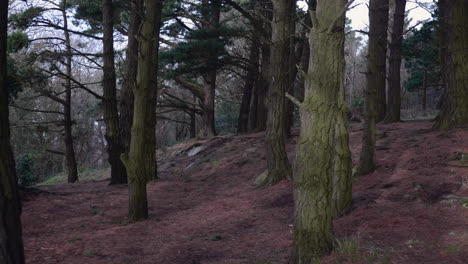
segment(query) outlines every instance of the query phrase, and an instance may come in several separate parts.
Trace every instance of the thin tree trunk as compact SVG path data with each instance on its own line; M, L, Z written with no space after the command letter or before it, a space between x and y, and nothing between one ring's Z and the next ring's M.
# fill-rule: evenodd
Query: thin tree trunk
M362 146L359 163L356 169L356 175L365 175L375 170L375 146L377 129L376 124L381 117L381 110L382 102L378 95L385 89L385 85L387 38L388 10L388 0L370 0L369 11L370 27L369 32L368 53L368 57L366 79L364 131L363 130Z
M286 111L286 99L285 94L289 85L289 73L290 67L289 62L290 50L289 52L290 36L294 32L289 32L290 27L288 23L290 23L289 9L290 1L282 0L274 0L273 4L272 43L270 62L276 67L271 67L271 79L268 94L267 109L268 107L266 136L266 140L268 172L265 177L256 181L258 186L268 186L273 185L282 180L291 177L291 169L285 148L286 132L284 128L286 120L285 109Z
M261 62L260 76L259 81L256 86L256 94L257 98L256 103L257 103L256 108L256 118L255 131L257 132L266 130L267 116L268 111L266 106L266 102L268 90L270 79L270 44L267 45L262 45Z
M127 179L126 170L120 158L121 154L124 153L124 149L122 145L120 134L119 115L118 114L116 88L116 79L114 57L114 40L113 35L114 31L113 22L113 7L112 0L103 0L102 4L103 18L103 58L104 62L103 71L103 105L104 119L106 126L106 133L105 137L107 142L107 149L109 162L111 166L111 177L110 184L122 184L127 183Z
M468 125L468 34L468 1L464 0L439 0L439 17L441 32L441 44L442 70L445 87L445 94L443 98L441 110L434 125L434 129L447 129L455 127Z
M344 36L345 16L344 12L340 15L346 4L346 0L318 1L317 10L311 12L314 27L311 29L310 40L311 63L306 84L305 99L301 107L301 130L296 152L296 159L294 171L294 198L295 204L293 238L293 252L291 264L307 264L314 263L319 257L329 253L332 249L333 239L333 218L351 204L351 158L348 142L348 132L344 86Z
M72 115L71 111L72 103L71 95L72 91L72 85L71 81L72 71L72 52L70 36L68 29L68 21L66 11L67 0L63 0L61 9L64 26L63 29L65 37L66 47L66 71L67 77L65 81L65 104L63 105L64 109L64 132L65 154L67 163L68 175L68 183L73 183L78 181L77 163L76 160L73 142L72 130L73 126Z
M147 137L155 134L155 113L150 105L156 103L157 87L157 70L158 60L159 34L161 23L161 19L162 1L150 0L145 0L145 13L142 26L139 34L141 37L138 61L138 67L137 84L133 87L134 101L134 111L129 154L122 154L122 160L127 169L129 185L129 219L133 221L145 220L148 216L148 210L146 190L146 186L148 179L153 178L156 170L156 160L154 156L155 147L153 139Z
M133 88L136 84L136 81L138 69L138 49L139 45L137 36L139 28L141 24L141 17L140 13L142 9L142 0L132 0L131 2L130 23L128 33L128 44L126 54L125 76L121 90L120 99L120 131L123 148L125 153L128 153L130 149L131 129L133 120L133 113L134 101Z
M245 81L243 95L239 113L237 134L238 132L239 134L248 132L249 116L253 89L258 76L259 49L258 41L253 40L251 45L249 59L250 64Z
M296 49L295 51L296 43L295 33L296 29L296 6L297 0L290 0L287 8L288 16L287 21L289 36L289 44L288 48L289 52L289 65L288 76L289 82L286 92L294 95L294 86L297 75L297 61L301 58L296 56ZM285 134L288 138L291 134L291 129L294 124L294 107L293 103L286 99L285 120Z
M376 122L383 121L386 115L387 102L386 101L386 84L387 62L386 58L387 54L389 11L389 0L369 0L369 21L370 19L369 40L371 37L371 30L372 32L373 38L377 38L378 44L371 52L377 52L372 56L376 56L375 64L370 73L373 75L374 81L372 85L375 85L377 94L376 95ZM375 25L371 24L373 20Z
M422 105L423 113L426 114L427 102L427 72L428 71L424 70L423 85L423 100Z
M257 91L258 93L258 88L260 81L259 77L260 75L259 73L256 80L256 84L253 89L253 95L251 103L251 109L249 115L249 123L250 125L249 130L251 131L255 130L257 123L257 116L258 100L258 96Z
M272 5L271 1L265 0L258 0L257 10L264 19L263 23L263 27L265 30L265 35L261 39L261 52L259 80L255 88L256 104L255 108L256 110L255 124L254 131L258 132L266 130L268 112L266 102L271 79L271 23L273 14L272 11Z
M7 71L7 35L8 13L8 1L1 1L0 4L0 263L5 264L24 264L24 252L22 239L21 212L21 204L18 192L14 158L10 143L9 113L8 104Z
M404 22L405 16L406 0L391 0L394 1L393 15L393 19L389 49L389 65L388 88L388 100L386 116L384 121L387 123L397 122L401 121L400 117L401 101L401 75L400 77L401 69L402 52L403 34Z

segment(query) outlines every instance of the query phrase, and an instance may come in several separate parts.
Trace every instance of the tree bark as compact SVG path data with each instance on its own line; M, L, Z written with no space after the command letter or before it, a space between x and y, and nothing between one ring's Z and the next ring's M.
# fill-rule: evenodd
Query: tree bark
M71 109L72 105L72 97L71 99L72 87L71 79L72 73L72 50L69 30L68 29L68 20L66 11L67 1L65 0L62 3L61 11L64 25L63 30L65 36L66 48L66 73L67 75L64 86L66 90L65 93L64 116L64 133L65 153L68 172L68 183L75 183L78 179L77 165L74 148L73 138L72 133L73 125Z
M131 130L133 119L133 113L134 101L133 88L136 84L138 68L138 51L139 45L137 36L141 22L141 18L140 13L142 9L142 0L132 0L131 2L130 23L128 33L128 44L126 54L125 76L121 90L119 106L120 106L120 131L124 152L128 154L130 148Z
M155 141L150 137L155 135L155 117L154 106L156 101L157 89L157 73L159 40L159 34L161 23L162 0L145 0L145 8L146 10L140 32L140 47L138 61L138 65L137 84L133 87L134 101L134 111L129 154L122 154L122 161L127 169L129 185L129 219L133 221L145 220L148 216L148 210L146 190L146 185L148 180L154 177L156 169L155 148L156 150Z
M0 263L9 264L24 264L24 252L22 238L22 230L20 214L21 214L21 205L18 193L14 158L10 143L9 113L8 104L7 71L7 35L8 13L8 1L1 1L0 4Z
M272 11L272 3L268 0L257 0L257 5L256 7L257 11L263 19L262 27L264 30L264 35L262 35L260 40L261 44L261 53L260 66L259 79L256 85L254 93L254 99L256 114L255 119L255 125L251 128L256 132L265 131L267 122L267 112L268 112L266 103L268 91L270 84L271 77L270 73L271 69L271 23L273 14Z
M351 155L349 150L348 127L346 115L347 109L344 88L344 42L345 12L346 0L318 1L316 10L311 10L313 27L309 38L311 58L306 82L305 99L301 107L301 129L296 151L296 159L294 171L294 205L293 253L291 263L298 264L304 264L315 263L317 259L331 251L333 242L333 218L351 204Z
M402 53L403 33L405 14L406 0L393 0L394 2L393 18L390 43L389 48L389 65L388 88L388 100L386 116L384 121L387 123L400 122L401 96L401 78L400 73L401 67Z
M215 125L215 97L217 74L217 70L215 69L203 75L203 84L204 95L202 99L202 120L199 135L200 138L208 138L213 137L217 135ZM219 0L211 1L204 0L202 4L203 8L209 9L210 11L206 13L204 18L205 22L203 24L204 29L215 29L219 25L220 19L221 7L221 3ZM209 60L216 60L217 58L213 57ZM217 56L216 53L212 55Z
M297 0L290 0L287 8L288 16L287 21L289 36L289 44L288 48L289 52L289 66L288 75L289 83L286 89L287 93L294 94L294 86L297 75L297 60L301 58L296 57L296 34L295 36L296 28L296 18L297 20L296 12L296 8ZM285 112L285 134L288 138L291 134L291 129L294 124L294 104L290 101L286 99Z
M290 28L289 23L291 23L289 14L290 6L290 1L284 0L273 0L272 36L271 55L270 59L271 65L275 65L271 69L271 78L268 93L267 106L268 110L267 117L266 142L267 153L266 156L268 167L268 173L264 179L257 179L257 186L270 186L275 184L283 179L291 178L291 167L286 153L285 146L286 135L285 130L286 116L285 112L286 108L286 99L285 94L290 83L289 74L290 67L289 63L290 51L290 36L295 33L289 31Z
M240 108L238 122L238 126L237 133L240 134L248 132L249 128L249 118L252 95L253 89L258 76L259 49L258 41L253 40L251 45L249 59L250 66L249 67L245 81L243 95Z
M267 109L266 102L268 90L270 79L270 59L271 49L269 44L263 44L261 50L261 60L260 77L255 89L256 101L256 115L255 132L265 131L266 127L267 119L267 114L268 110Z
M422 109L424 114L426 114L427 100L427 72L428 71L424 70L423 85L423 96Z
M362 140L362 146L359 163L356 169L356 175L364 175L372 172L375 168L375 160L376 124L382 117L382 104L381 91L385 91L386 59L388 12L388 0L371 0L369 6L369 12L370 26L369 31L368 54L366 80L364 128Z
M468 124L468 46L468 1L464 0L440 0L438 4L439 6L439 17L441 33L441 42L442 70L445 87L445 92L440 112L433 127L436 129L448 129L460 126L464 126Z
M126 170L120 158L121 154L124 153L124 149L122 145L122 141L120 135L120 130L119 117L117 105L115 64L114 59L114 40L113 35L114 31L113 14L113 7L112 0L102 0L103 22L103 98L103 107L104 119L106 126L106 132L105 136L107 143L108 160L111 166L111 177L110 184L123 184L127 183L127 177Z
M386 115L387 102L386 101L386 72L387 62L386 58L387 54L389 11L389 0L369 0L369 43L371 37L375 39L378 42L376 46L371 49L369 45L369 58L374 55L375 57L373 68L367 73L372 75L374 80L372 85L374 85L377 93L376 96L376 122L383 121ZM375 54L370 55L371 52Z

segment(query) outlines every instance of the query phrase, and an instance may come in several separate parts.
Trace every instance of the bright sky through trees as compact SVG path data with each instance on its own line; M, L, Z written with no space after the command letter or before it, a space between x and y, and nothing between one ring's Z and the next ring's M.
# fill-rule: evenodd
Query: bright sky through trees
M368 24L368 4L369 0L357 0L351 5L355 7L348 11L347 16L349 18L352 20L352 27L357 30L363 30L367 28ZM409 17L412 18L411 27L419 22L430 18L431 14L419 5L428 5L434 2L431 0L409 0L406 6L406 10L409 11ZM306 6L305 1L298 2L298 6Z

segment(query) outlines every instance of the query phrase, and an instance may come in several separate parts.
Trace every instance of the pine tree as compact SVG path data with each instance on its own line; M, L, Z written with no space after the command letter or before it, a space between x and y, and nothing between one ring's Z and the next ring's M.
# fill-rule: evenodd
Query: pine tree
M1 1L0 4L0 263L9 264L20 264L24 263L24 254L22 238L22 231L20 213L21 215L21 206L17 186L17 180L13 155L10 143L9 112L8 106L9 90L7 84L7 35L8 13L8 1Z

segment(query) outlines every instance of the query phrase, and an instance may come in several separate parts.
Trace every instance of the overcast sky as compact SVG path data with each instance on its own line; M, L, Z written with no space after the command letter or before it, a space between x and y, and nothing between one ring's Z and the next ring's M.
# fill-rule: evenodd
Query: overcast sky
M355 29L365 29L368 25L368 6L369 0L356 0L353 6L360 4L347 12L347 16L352 20L352 27ZM409 16L412 20L411 26L419 22L419 21L428 19L432 16L426 10L422 8L417 5L415 0L410 0L407 4L406 9L411 11L409 12ZM417 2L422 3L433 3L433 0L417 0ZM303 2L299 2L300 6L306 4Z

